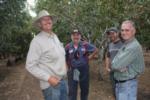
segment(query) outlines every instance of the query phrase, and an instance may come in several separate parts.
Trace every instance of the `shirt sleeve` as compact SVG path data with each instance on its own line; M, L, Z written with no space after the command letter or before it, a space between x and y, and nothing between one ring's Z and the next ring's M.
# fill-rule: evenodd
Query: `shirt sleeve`
M66 51L65 55L66 61L68 66L69 60L69 56L68 45L66 45L65 48L65 53Z
M118 70L125 67L129 66L136 57L136 56L139 52L138 49L134 48L130 48L126 49L125 47L122 47L119 51L117 55L115 57L112 62L112 65L111 66L113 70Z
M42 53L41 50L40 46L36 41L32 41L30 45L29 51L27 57L26 64L26 68L31 74L39 79L46 81L48 81L48 80L50 76L46 71L41 68L38 67L39 60Z
M96 49L96 47L95 46L91 44L87 44L87 51L90 53L94 52Z

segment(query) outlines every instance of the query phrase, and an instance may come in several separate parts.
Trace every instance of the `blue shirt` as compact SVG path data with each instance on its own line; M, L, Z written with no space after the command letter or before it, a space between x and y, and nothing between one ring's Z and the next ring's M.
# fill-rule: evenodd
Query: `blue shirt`
M89 42L84 42L83 41L79 42L77 50L75 47L74 49L73 42L70 43L66 45L65 52L66 50L66 60L69 67L80 67L88 65L88 57L89 53L91 53L95 51L96 47L94 45L87 43Z

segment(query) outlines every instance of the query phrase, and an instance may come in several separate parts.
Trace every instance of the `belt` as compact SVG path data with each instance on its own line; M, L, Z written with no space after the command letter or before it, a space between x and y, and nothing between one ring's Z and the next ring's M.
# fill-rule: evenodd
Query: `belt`
M126 82L130 80L136 79L136 77L133 78L125 80L118 80L114 79L115 83L122 83Z

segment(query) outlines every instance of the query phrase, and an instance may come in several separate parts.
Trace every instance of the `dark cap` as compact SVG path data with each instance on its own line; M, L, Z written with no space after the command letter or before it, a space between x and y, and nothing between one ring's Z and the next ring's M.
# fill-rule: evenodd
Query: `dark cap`
M105 32L108 34L112 32L118 33L119 31L116 27L112 27L110 28Z
M71 34L75 34L76 33L81 34L81 33L78 29L74 29L71 33Z

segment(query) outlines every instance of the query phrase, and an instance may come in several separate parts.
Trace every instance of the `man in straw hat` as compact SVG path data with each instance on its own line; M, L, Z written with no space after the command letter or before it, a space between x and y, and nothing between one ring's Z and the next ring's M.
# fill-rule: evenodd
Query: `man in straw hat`
M34 23L41 31L37 36L35 36L31 42L27 57L26 64L26 69L34 76L38 79L40 80L40 86L42 90L45 100L67 100L67 83L65 79L67 70L66 68L65 57L65 51L63 46L59 40L56 34L52 32L52 27L53 23L52 16L50 16L48 12L44 10L43 10L41 11L40 11Z

